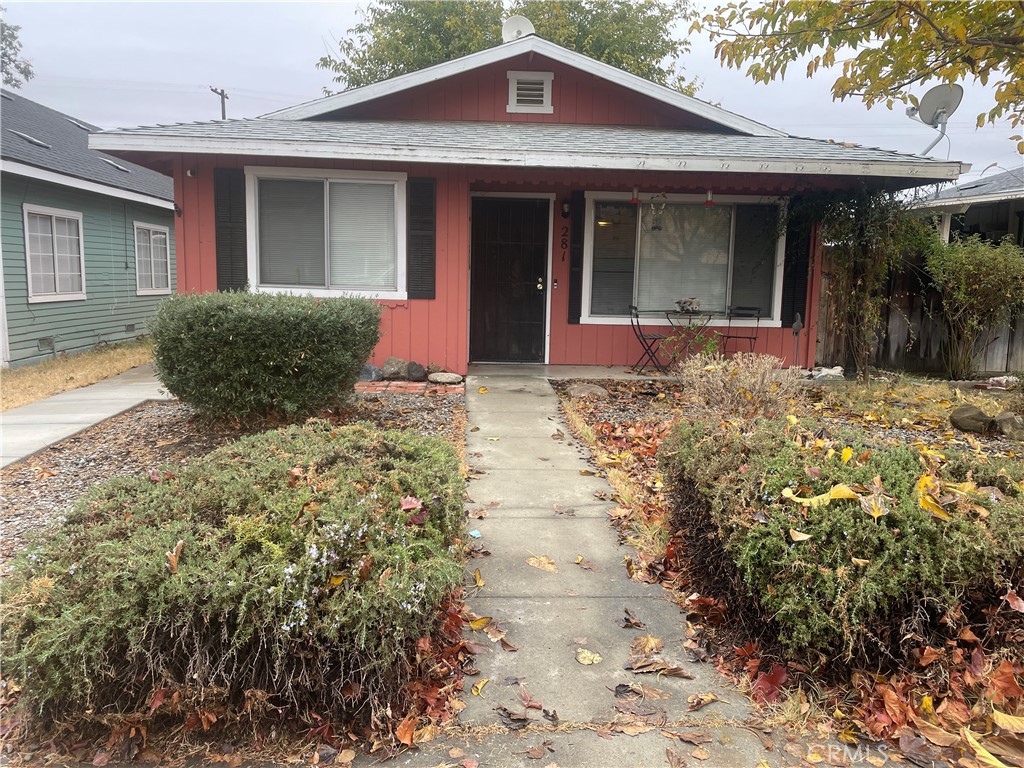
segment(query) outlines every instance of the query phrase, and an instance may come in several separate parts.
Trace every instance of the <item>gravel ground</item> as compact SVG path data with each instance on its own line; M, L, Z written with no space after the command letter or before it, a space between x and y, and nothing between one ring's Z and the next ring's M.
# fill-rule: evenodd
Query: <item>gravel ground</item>
M256 428L234 427L197 418L192 408L178 402L148 402L55 444L37 454L0 470L3 505L0 515L0 568L25 542L26 535L45 528L95 484L116 476L131 475L164 465L181 465L238 437L260 431ZM339 422L369 421L383 428L408 428L423 434L445 436L463 451L465 424L464 397L460 394L386 394L360 394L352 407L337 414Z

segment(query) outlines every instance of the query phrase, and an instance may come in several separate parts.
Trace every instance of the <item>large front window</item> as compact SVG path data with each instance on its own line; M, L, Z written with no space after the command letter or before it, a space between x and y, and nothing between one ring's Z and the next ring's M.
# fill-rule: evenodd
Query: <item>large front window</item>
M622 200L594 199L590 221L589 318L619 318L628 316L630 304L643 311L656 312L672 309L680 299L697 299L702 311L724 315L730 306L759 307L762 319L772 317L779 240L777 204L765 204L677 202L660 197L637 204Z
M404 174L359 174L311 179L309 171L262 170L251 171L250 208L256 218L255 257L258 287L270 289L302 289L315 294L350 293L384 297L400 297L405 292L404 259Z

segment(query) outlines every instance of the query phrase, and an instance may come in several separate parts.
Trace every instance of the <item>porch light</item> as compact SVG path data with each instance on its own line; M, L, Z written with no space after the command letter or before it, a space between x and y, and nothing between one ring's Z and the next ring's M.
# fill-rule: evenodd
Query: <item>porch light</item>
M709 188L706 192L706 199L704 204L706 207L710 207L714 206L713 191Z
M562 218L569 218L571 210L569 200L566 199L561 202L560 209Z

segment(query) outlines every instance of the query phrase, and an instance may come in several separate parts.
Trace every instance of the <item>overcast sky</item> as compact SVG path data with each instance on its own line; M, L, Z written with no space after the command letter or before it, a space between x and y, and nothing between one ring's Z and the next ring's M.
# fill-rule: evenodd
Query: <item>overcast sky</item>
M23 53L33 64L36 76L19 91L26 97L104 128L219 119L219 98L208 90L211 85L228 90L228 117L252 117L318 97L332 81L314 65L356 21L357 2L73 2L31 2L4 0L8 23L20 25ZM704 81L699 97L795 135L855 142L863 145L919 153L935 138L934 130L905 116L901 104L891 111L882 106L867 111L859 101L833 102L830 95L831 78L824 71L810 81L798 73L769 85L755 84L738 71L723 69L714 58L711 43L695 38L685 62L686 73ZM932 152L933 156L971 162L974 168L966 178L974 178L992 162L1004 169L1024 169L1024 163L1007 136L1015 132L1007 123L976 130L975 115L991 107L991 89L965 82L966 95L957 113L949 121L948 136Z

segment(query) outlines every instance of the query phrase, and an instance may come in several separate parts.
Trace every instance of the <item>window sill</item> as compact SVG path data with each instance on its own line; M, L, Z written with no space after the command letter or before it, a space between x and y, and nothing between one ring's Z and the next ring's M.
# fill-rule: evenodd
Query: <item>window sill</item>
M28 303L32 304L37 303L48 303L74 301L83 301L88 299L85 293L69 294L48 294L37 296L28 296Z
M407 300L407 292L391 290L354 290L315 288L304 286L287 287L283 286L262 286L257 286L254 290L258 292L273 294L285 294L311 296L317 298L359 297L382 300Z
M170 295L172 292L170 288L165 289L155 289L151 290L143 289L138 289L136 293L137 296L151 296Z
M580 320L580 325L630 325L631 321L628 316L619 317L603 316L583 316ZM757 323L751 320L744 320L736 319L731 323L731 328L781 328L782 324L780 320L764 318ZM640 324L644 326L685 327L685 321L678 321L674 324L662 315L652 312L650 316L641 315ZM713 320L705 327L710 328L729 328L730 324L728 320L722 318Z

